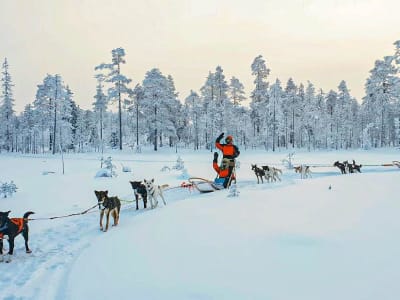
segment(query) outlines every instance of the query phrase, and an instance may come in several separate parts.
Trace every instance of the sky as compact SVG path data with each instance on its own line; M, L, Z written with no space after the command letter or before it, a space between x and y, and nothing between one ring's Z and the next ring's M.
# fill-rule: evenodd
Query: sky
M273 83L277 77L285 84L291 76L296 84L312 82L317 89L321 88L326 92L331 89L336 90L341 80L345 80L352 95L361 100L366 79L376 60L395 53L393 43L400 38L400 19L397 14L400 9L400 3L396 0L203 0L176 0L172 1L158 0L139 1L135 0L46 0L34 1L16 0L10 1L0 0L0 61L8 60L14 85L15 111L22 111L25 105L33 102L37 87L48 74L59 74L74 93L74 99L82 108L91 109L96 85L94 68L101 63L111 62L111 50L120 47L126 50L126 62L121 71L132 80L132 86L142 82L146 72L153 68L158 68L166 75L172 75L181 101L189 95L190 90L198 91L205 81L207 75L220 64L228 81L234 75L244 84L247 94L254 88L250 66L256 56L262 55L271 71L269 81Z

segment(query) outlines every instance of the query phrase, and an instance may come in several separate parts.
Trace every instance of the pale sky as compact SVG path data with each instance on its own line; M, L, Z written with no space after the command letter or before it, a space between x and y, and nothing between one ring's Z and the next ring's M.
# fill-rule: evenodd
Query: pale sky
M395 53L393 43L400 38L400 1L396 0L189 0L15 0L0 0L0 62L7 56L14 85L15 110L21 111L26 104L33 102L37 87L47 74L60 74L75 94L74 99L83 109L91 108L96 85L94 67L99 64L111 62L111 50L120 47L125 48L127 64L123 66L122 72L133 80L133 86L142 81L146 72L155 67L160 69L164 74L173 76L181 100L185 99L191 89L198 91L204 83L209 71L214 71L217 64L223 68L227 81L234 75L245 85L247 95L254 88L250 66L255 56L262 55L271 71L269 80L272 84L279 77L284 87L289 77L293 78L296 84L310 82L327 92L331 89L336 90L341 80L345 80L352 95L360 100L364 93L364 83L376 60Z

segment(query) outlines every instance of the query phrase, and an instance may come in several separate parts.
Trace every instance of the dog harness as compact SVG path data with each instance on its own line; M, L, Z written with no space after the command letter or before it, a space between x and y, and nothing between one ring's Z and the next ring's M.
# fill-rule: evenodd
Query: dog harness
M22 218L10 218L10 221L15 224L18 228L17 234L18 233L20 233L23 229L24 223L24 219ZM0 234L0 239L2 239L4 234L1 231ZM2 230L6 229L8 228L5 224L5 226L0 229Z

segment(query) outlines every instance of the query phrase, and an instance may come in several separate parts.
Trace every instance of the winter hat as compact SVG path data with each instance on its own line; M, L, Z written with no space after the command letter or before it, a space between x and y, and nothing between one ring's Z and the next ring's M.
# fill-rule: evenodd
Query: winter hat
M228 143L233 142L233 137L230 135L229 135L225 138L225 142Z

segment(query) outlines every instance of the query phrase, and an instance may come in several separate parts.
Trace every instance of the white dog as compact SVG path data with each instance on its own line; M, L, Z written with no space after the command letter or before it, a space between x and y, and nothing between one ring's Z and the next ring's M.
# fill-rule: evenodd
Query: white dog
M282 170L274 167L270 167L270 169L268 173L269 173L269 176L271 180L272 183L272 181L276 182L277 180L281 181L281 179L279 175L279 174L282 175Z
M159 186L154 184L154 177L152 180L148 180L144 179L144 184L146 188L147 194L148 199L150 200L150 204L152 209L158 206L158 197L159 195L162 199L165 206L166 204L166 202L163 195L163 189L167 187L169 185L165 185ZM153 201L154 199L154 203Z

